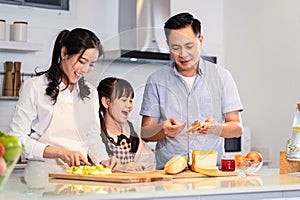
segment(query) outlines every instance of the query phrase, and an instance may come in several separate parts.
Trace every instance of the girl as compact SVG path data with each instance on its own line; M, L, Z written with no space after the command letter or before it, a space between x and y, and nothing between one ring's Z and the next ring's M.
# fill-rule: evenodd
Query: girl
M120 171L129 171L152 170L155 166L155 158L154 154L147 144L143 140L142 141L134 130L132 123L128 121L128 117L133 108L132 101L134 97L134 92L130 83L125 80L112 77L108 77L101 81L97 87L100 103L99 115L101 124L101 137L106 146L106 149L109 156L113 156L120 160L119 166L114 168Z

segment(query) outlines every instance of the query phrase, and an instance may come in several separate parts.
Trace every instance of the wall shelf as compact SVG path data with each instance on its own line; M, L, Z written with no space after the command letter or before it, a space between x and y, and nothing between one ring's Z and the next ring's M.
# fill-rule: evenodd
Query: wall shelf
M23 53L27 53L40 51L42 50L42 46L41 44L33 43L24 42L8 41L0 41L0 51L2 52L6 52Z
M0 100L18 100L19 97L17 96L0 96Z

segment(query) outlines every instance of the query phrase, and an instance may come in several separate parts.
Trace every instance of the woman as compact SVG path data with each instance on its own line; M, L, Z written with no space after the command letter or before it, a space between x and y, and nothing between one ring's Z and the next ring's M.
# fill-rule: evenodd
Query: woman
M135 131L131 122L127 120L129 115L133 108L132 101L134 97L134 92L130 83L125 80L112 77L109 77L102 80L97 87L100 103L99 115L101 123L101 129L102 131L101 136L106 146L109 156L113 156L120 160L119 166L115 167L116 171L130 171L153 170L155 166L155 157L153 152L145 142L141 140Z
M84 80L83 76L93 70L99 56L103 54L102 47L100 41L94 33L88 30L80 28L77 28L70 31L66 30L61 31L56 39L52 55L52 60L50 68L45 71L37 73L37 76L25 81L21 87L19 100L16 107L10 126L10 134L18 136L25 146L26 151L25 156L28 160L27 169L33 171L38 170L52 172L59 172L64 171L70 166L89 165L88 156L95 165L108 158L105 148L100 136L100 124L98 118L98 114L95 108L99 106L99 103L96 89Z

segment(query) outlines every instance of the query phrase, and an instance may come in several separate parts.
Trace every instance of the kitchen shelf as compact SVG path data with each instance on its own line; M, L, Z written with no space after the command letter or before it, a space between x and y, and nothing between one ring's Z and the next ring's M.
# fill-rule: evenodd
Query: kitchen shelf
M17 96L0 96L0 100L18 100L19 97Z
M42 45L37 43L20 42L12 41L0 41L0 51L2 52L6 52L23 53L27 53L41 51L42 49Z

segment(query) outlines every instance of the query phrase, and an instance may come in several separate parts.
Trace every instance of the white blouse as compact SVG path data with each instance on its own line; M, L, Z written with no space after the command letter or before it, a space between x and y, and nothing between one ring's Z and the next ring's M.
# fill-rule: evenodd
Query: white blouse
M21 86L19 99L16 106L15 111L10 124L10 133L20 138L24 145L26 150L25 155L26 158L36 160L43 160L43 152L47 145L38 141L38 140L47 128L52 117L54 105L49 96L45 95L45 90L47 87L48 81L45 75L41 75L25 81ZM95 87L90 84L86 83L89 86L91 94L89 95L89 99L85 98L84 101L80 99L78 83L74 85L74 90L72 95L68 89L59 92L59 96L62 98L69 98L73 96L74 111L77 128L83 141L89 149L88 150L88 154L91 158L93 162L97 163L108 158L105 147L100 136L100 122L98 114L99 104L97 91ZM66 86L61 82L60 88L62 89ZM57 126L63 126L64 122L63 121Z

